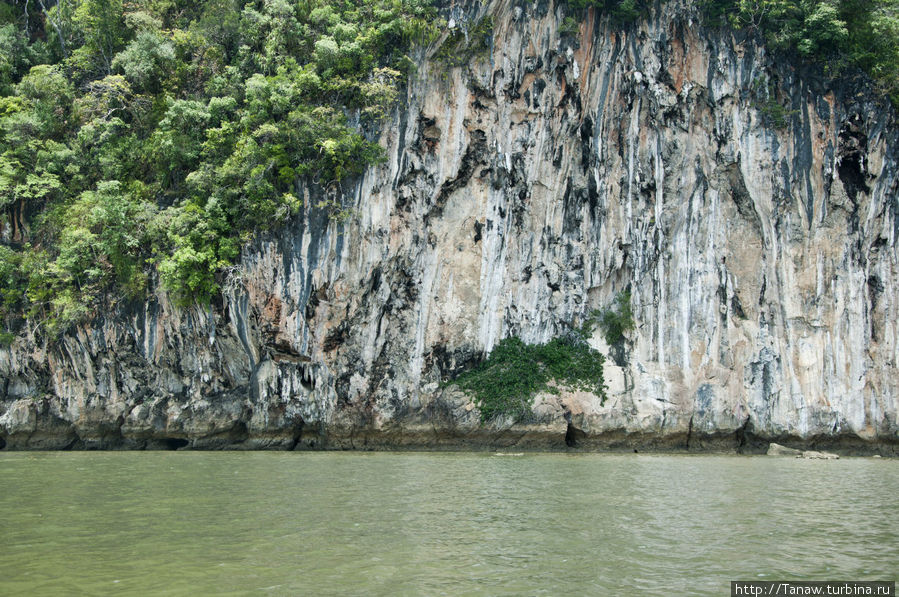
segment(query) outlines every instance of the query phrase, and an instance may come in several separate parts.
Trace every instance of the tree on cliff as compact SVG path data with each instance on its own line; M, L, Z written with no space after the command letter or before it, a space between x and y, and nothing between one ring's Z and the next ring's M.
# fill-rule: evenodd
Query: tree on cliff
M62 0L41 2L8 2L0 5L0 205L6 213L0 271L19 273L2 277L3 311L8 327L23 314L39 329L56 333L85 316L96 301L141 296L149 280L157 276L180 301L207 300L217 292L222 268L237 259L241 245L258 231L277 225L299 209L295 183L302 177L333 191L346 179L381 159L381 149L362 132L387 113L412 64L406 54L415 41L425 40L436 30L435 9L421 0L259 0L132 0Z

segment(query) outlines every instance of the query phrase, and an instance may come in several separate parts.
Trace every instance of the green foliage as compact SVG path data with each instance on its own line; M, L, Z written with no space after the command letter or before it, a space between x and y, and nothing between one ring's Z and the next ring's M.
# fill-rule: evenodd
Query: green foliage
M34 64L41 59L37 55L37 49L29 45L27 35L12 23L0 26L0 95L10 95L14 84L27 70L30 65Z
M69 119L74 90L60 68L48 65L39 65L33 67L15 87L15 95L23 100L20 121L12 114L9 120L4 119L7 140L13 142L24 142L30 137L37 139L60 138L67 132L71 123Z
M789 123L789 119L796 114L796 110L791 110L783 106L777 98L777 94L775 86L769 81L767 86L762 79L756 79L753 83L752 89L754 98L753 104L760 112L763 118L769 125L779 129L786 128Z
M866 71L878 84L883 92L889 95L895 106L899 106L899 0L878 0L874 2L859 0L844 0L841 13L847 24L850 36L850 60Z
M0 245L0 315L7 320L11 315L15 315L22 307L24 303L28 277L23 267L23 253L12 250L8 247Z
M563 21L559 28L560 34L564 36L572 36L576 35L579 31L579 24L578 20L571 16L566 16Z
M493 18L488 16L473 24L464 22L452 30L435 55L436 59L450 67L458 67L467 65L475 58L483 55L493 46L493 39L494 23Z
M72 36L68 46L77 46L70 63L83 75L90 78L110 73L113 60L116 54L124 45L129 35L125 22L125 7L122 0L81 0L74 3L76 7L69 17L70 21L68 28Z
M598 324L608 345L612 346L624 339L624 334L635 327L632 310L630 305L631 297L630 292L625 291L617 294L611 306L603 310L594 312L593 316L585 326L584 333L589 333L594 325Z
M838 74L848 67L862 68L875 80L883 92L891 97L895 104L899 105L899 0L699 0L707 21L714 25L728 24L736 28L764 34L768 44L777 51L794 52L803 59L823 63L829 73Z
M179 302L207 301L219 291L221 272L238 258L242 246L258 232L280 224L299 212L298 181L321 186L327 199L322 206L338 219L353 213L340 204L340 183L384 159L381 148L361 133L391 110L412 64L407 54L413 44L431 39L436 31L436 12L428 0L128 0L71 0L24 5L27 10L0 10L0 204L19 237L0 252L0 297L6 326L24 315L39 329L55 334L86 317L103 302L140 297L150 280L158 278Z
M567 4L572 9L576 11L582 11L588 8L595 8L603 13L608 15L614 23L623 26L631 24L642 18L648 16L651 3L647 0L568 0Z
M531 404L535 395L541 392L558 393L560 388L592 392L605 400L605 387L603 375L604 357L588 345L584 337L577 332L568 337L558 338L542 345L526 344L516 337L506 338L494 347L488 358L475 368L460 375L453 382L472 396L479 409L482 421L487 421L498 416L511 416L516 420L524 420L531 412Z
M163 87L163 79L175 60L175 48L173 44L159 33L152 31L141 31L124 49L113 58L111 65L112 69L122 72L136 90L141 91L157 92Z

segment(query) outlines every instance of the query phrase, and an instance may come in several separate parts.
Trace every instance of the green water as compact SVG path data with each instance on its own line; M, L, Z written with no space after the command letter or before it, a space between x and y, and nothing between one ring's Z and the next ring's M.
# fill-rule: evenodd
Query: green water
M899 461L866 459L812 461L759 457L537 454L499 456L486 454L336 453L85 452L79 453L0 453L0 595L574 595L726 595L735 579L896 580L899 570Z

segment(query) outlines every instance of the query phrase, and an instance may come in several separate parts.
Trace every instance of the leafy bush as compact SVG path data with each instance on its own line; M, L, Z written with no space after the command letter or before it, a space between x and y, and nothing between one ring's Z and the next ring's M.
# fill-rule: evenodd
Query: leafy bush
M455 67L468 65L476 57L485 54L492 46L494 27L493 18L488 16L483 18L472 26L468 23L464 23L453 29L436 54L435 58L448 66Z
M526 344L516 337L506 338L494 347L488 358L475 368L460 375L454 381L461 389L473 396L483 422L504 414L521 421L531 413L531 406L534 396L540 392L558 393L560 388L592 392L605 400L605 387L603 375L604 357L589 346L581 335L576 333L568 337L554 339L545 345Z
M770 125L778 129L782 129L787 127L790 118L796 114L796 110L791 110L783 106L777 98L777 91L774 85L769 81L767 85L762 79L757 79L753 82L752 89L754 97L753 104L760 112L764 120Z
M600 311L594 312L594 317L585 325L586 331L590 329L595 322L602 330L607 344L612 347L623 339L625 333L636 327L630 305L631 297L630 292L622 292L617 294L613 302L613 306Z
M580 25L578 20L571 16L566 16L563 21L559 28L560 35L565 36L572 36L576 35L579 31Z
M633 23L649 14L650 3L646 0L568 0L568 4L573 10L582 11L588 8L593 7L603 12L603 14L608 14L613 22L619 25L627 25Z

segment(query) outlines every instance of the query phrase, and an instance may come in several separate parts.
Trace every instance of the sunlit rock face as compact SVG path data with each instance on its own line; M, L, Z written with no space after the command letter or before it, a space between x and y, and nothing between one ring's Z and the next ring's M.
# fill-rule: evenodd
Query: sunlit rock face
M227 276L223 299L207 308L178 309L161 291L144 304L112 307L53 346L24 334L0 354L3 379L0 434L7 448L46 447L266 448L487 446L691 449L758 449L770 440L893 451L899 440L897 350L897 151L899 147L893 113L860 83L831 84L811 68L775 60L751 39L702 28L691 2L668 2L648 20L621 30L592 10L576 32L560 32L566 9L548 2L498 1L447 5L443 12L454 27L422 54L404 99L379 130L386 160L340 190L300 185L306 213L245 249L240 267ZM611 348L596 334L594 345L607 355L608 400L581 392L537 397L532 421L481 423L477 408L446 380L471 366L505 336L541 343L566 332L629 290L636 327ZM341 199L350 212L335 220L320 206L325 199ZM463 45L438 57L442 46L464 37L481 49L467 56Z

